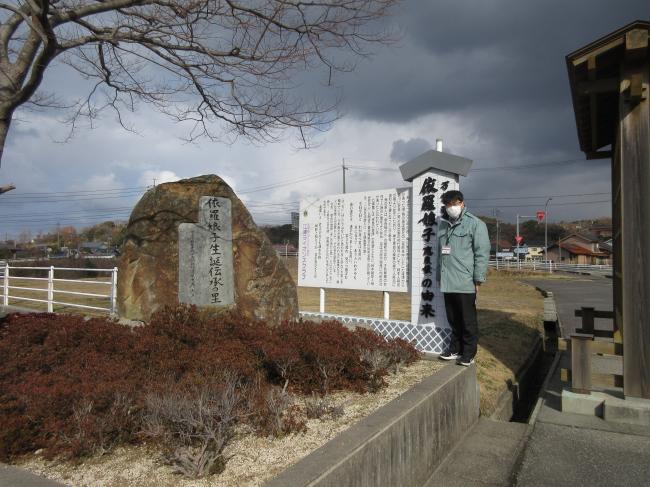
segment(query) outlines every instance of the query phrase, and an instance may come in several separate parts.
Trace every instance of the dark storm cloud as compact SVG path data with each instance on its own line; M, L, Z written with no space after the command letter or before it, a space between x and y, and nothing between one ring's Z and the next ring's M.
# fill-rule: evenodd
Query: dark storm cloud
M371 63L363 65L352 83L346 83L346 106L361 115L374 119L403 120L435 110L458 110L469 106L488 105L517 101L529 106L563 103L569 98L564 56L570 52L638 18L650 18L650 4L645 0L625 0L615 3L610 0L580 0L568 2L557 0L517 2L510 0L439 1L429 2L410 0L404 4L403 13L395 19L402 27L403 37L397 47L380 51Z
M398 162L406 162L426 151L432 148L431 143L425 139L419 138L411 138L413 139L406 140L400 139L393 142L392 149L390 155L391 161Z
M401 124L426 121L428 116L450 117L449 129L455 124L467 127L469 140L451 140L458 154L475 160L474 171L461 182L471 205L479 214L491 214L494 208L500 209L502 217L513 220L517 214L532 214L543 205L549 195L604 193L610 188L610 160L556 163L585 158L579 150L565 60L567 54L635 20L650 19L650 3L646 0L586 0L568 1L554 0L517 2L510 0L439 1L431 2L408 0L394 21L400 25L403 34L399 45L380 51L370 63L363 64L345 84L345 111L359 119ZM609 194L601 195L553 198L551 220L607 215L610 211ZM530 168L518 170L480 170L490 167L533 164ZM497 197L527 197L517 200L497 199ZM444 132L432 136L448 137Z

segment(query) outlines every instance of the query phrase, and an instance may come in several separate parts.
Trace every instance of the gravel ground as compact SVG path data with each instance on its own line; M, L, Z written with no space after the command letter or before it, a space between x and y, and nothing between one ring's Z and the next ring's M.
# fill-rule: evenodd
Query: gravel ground
M441 368L444 364L440 362L423 360L401 370L399 374L387 377L388 386L374 394L338 393L330 395L334 404L344 404L344 415L337 419L307 420L307 433L293 434L280 439L262 438L242 430L226 451L229 460L223 474L195 480L183 479L160 461L161 453L151 446L146 445L123 447L104 455L91 458L80 464L48 461L36 455L17 465L39 475L79 487L86 486L143 486L167 487L176 486L188 487L219 486L259 486L322 445L364 417Z

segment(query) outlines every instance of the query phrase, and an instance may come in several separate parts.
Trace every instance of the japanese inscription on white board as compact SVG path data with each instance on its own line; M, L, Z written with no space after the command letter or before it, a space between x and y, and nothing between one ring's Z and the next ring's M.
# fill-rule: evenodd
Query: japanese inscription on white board
M397 292L407 292L409 288L410 214L410 188L394 189L332 195L313 202L302 202L300 208L300 244L298 285L305 286L332 288L377 290Z

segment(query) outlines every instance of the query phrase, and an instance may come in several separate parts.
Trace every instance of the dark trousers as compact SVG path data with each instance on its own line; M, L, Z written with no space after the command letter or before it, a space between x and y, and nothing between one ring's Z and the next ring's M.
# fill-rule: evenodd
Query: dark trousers
M467 359L475 357L477 351L478 337L478 326L476 306L476 293L444 293L445 306L446 310L447 318L452 330L450 349L451 352L460 354L463 358Z

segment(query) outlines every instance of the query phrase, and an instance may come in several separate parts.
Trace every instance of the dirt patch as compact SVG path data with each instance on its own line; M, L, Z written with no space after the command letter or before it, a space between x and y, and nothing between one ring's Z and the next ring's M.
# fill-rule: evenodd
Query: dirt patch
M383 405L387 403L444 366L442 362L421 360L407 368L402 369L399 374L386 377L387 387L374 394L338 393L329 396L335 405L343 405L343 415L336 419L307 419L307 433L294 434L278 439L258 437L244 429L240 429L236 439L227 450L226 454L230 458L222 475L195 480L183 479L161 462L160 451L150 445L120 448L109 454L93 457L77 465L64 462L48 461L37 455L22 461L18 466L40 475L76 486L148 486L163 487L180 486L187 487L217 485L226 487L243 486L258 486L275 476Z

